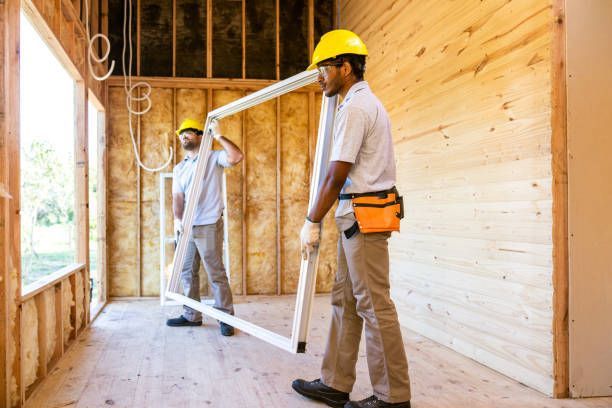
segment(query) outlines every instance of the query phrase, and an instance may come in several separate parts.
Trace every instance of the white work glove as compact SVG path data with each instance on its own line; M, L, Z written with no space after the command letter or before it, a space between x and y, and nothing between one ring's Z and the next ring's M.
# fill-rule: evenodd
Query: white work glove
M300 232L301 246L301 251L303 259L306 260L315 247L319 245L320 239L320 223L311 222L307 218Z
M217 140L221 137L218 120L214 119L210 122L208 130L209 132L215 140Z
M182 221L178 219L174 219L174 231L175 235L182 234L183 232L183 226Z

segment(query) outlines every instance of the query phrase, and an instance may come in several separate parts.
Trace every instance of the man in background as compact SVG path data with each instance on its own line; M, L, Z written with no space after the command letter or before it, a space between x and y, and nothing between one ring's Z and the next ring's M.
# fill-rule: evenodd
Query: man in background
M184 295L200 302L200 287L199 274L200 260L203 262L213 294L215 302L214 307L229 314L234 314L232 295L222 257L224 226L222 216L224 205L222 186L224 169L235 165L242 161L244 155L235 144L220 134L218 122L213 120L208 130L223 149L211 150L203 178L195 181L203 184L202 191L196 205L192 231L183 231L183 215L191 185L194 181L199 151L203 135L202 123L193 119L185 119L176 132L187 155L173 170L173 183L172 187L174 222L175 233L180 234L187 232L189 236L185 259L182 269L181 278ZM167 320L167 326L202 326L202 313L185 305L181 316ZM234 335L234 327L220 321L221 335L230 336Z

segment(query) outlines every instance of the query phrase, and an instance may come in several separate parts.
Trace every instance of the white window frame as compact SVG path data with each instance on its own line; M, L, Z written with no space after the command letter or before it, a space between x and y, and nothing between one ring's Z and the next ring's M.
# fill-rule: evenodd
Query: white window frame
M166 296L213 318L235 327L280 348L293 353L305 352L318 266L318 248L311 253L308 259L301 262L295 309L291 337L284 336L247 321L218 310L211 306L187 297L180 293L180 274L186 253L188 238L188 234L181 234L174 256L173 271L168 282ZM211 121L229 116L313 83L317 81L318 70L306 71L274 84L212 111L207 114L204 129L208 129ZM310 189L308 210L311 209L320 190L328 167L334 121L337 103L337 96L329 98L324 96L322 101L315 157ZM183 221L185 231L192 230L195 206L202 189L202 183L192 183L188 194L189 198L186 206ZM202 180L212 145L212 136L206 131L198 156L205 159L197 162L195 173L195 180Z

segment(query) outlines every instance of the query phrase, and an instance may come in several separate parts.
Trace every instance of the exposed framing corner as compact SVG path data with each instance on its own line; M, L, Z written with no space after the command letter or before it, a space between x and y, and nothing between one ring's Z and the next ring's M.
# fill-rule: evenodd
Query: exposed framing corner
M553 259L553 377L554 382L552 395L556 398L564 398L569 396L569 336L568 303L569 273L568 250L568 203L567 150L567 99L566 76L566 53L565 0L554 0L552 12L552 40L551 59L552 63L551 72L551 130L552 167Z

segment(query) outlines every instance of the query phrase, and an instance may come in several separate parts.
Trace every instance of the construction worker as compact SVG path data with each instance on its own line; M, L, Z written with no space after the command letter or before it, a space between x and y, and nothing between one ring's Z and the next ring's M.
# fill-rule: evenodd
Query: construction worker
M321 378L313 381L295 380L291 386L302 395L323 402L332 407L410 407L410 387L407 361L396 310L390 295L388 241L392 230L399 230L400 206L395 183L396 174L390 122L386 110L363 79L367 50L365 45L355 33L347 30L334 30L324 35L315 49L309 69L319 69L319 84L327 97L339 95L342 99L336 114L329 168L315 202L306 219L300 235L303 256L307 256L320 241L320 223L338 197L339 202L335 215L339 232L337 273L331 295L333 310L329 336L322 364ZM361 401L348 401L356 378L356 364L364 321L368 370L374 392L372 396ZM361 200L373 200L361 206ZM394 213L384 212L395 206ZM390 221L394 225L386 224L385 215Z
M214 307L229 314L234 314L232 295L222 258L223 235L223 224L222 215L224 207L222 188L223 169L238 164L243 158L243 154L235 144L220 134L217 121L213 120L208 130L224 150L211 150L203 179L199 181L204 184L195 209L192 231L189 231L189 240L181 275L182 284L185 295L200 302L199 268L201 259L208 275L208 280L213 292L215 302ZM199 159L198 154L203 135L202 123L193 119L185 119L175 133L179 136L182 147L186 150L186 158L174 167L172 190L175 234L179 235L183 233L183 217L185 205L194 176L196 166ZM167 319L167 326L200 326L202 322L202 313L184 305L183 314L177 318ZM220 322L221 335L232 336L235 328L223 322Z

